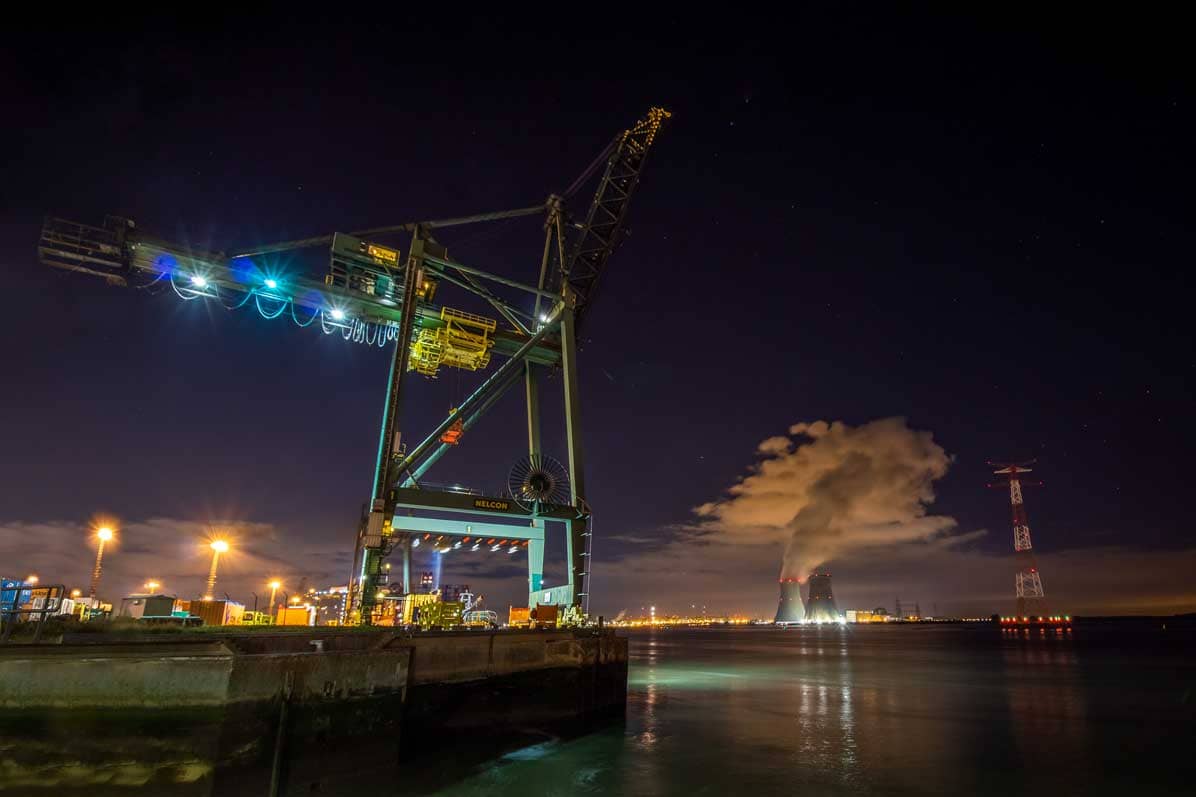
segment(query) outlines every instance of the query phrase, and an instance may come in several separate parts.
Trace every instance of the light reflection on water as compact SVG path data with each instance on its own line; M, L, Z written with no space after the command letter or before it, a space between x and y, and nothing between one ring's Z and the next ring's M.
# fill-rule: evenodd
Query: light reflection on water
M927 627L657 630L633 633L627 723L551 746L543 756L505 758L434 793L444 795L563 795L892 794L1187 794L1194 771L1188 747L1196 721L1190 691L1193 681L1192 644L1119 629L1093 628L1073 635L1003 636L995 628Z

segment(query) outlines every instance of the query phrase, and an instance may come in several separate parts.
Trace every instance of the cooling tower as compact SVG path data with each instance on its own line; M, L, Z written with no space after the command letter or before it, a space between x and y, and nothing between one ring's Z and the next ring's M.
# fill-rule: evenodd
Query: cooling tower
M805 607L807 620L815 622L837 622L841 619L834 600L831 585L831 576L827 573L812 573L808 581L808 599Z
M804 614L799 581L794 578L781 578L780 583L780 599L774 623L781 625L803 622Z

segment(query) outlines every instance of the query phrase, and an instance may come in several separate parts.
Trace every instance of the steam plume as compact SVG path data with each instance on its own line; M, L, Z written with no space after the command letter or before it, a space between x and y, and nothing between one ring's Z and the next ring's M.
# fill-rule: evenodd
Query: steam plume
M781 576L805 580L809 573L826 562L861 551L943 535L956 525L952 517L927 515L927 505L934 501L933 482L945 474L952 460L928 432L911 430L903 418L885 418L854 427L841 422L797 423L789 429L789 435L765 439L756 449L761 459L741 481L729 489L727 499L703 505L694 510L725 533L759 542L772 540L786 545Z

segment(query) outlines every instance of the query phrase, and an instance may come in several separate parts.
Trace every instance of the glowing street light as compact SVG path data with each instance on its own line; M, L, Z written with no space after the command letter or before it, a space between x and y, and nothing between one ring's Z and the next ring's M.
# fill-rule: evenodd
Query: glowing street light
M144 588L150 593L148 594L153 594L155 590L162 585L156 580L150 579L144 584Z
M209 546L213 552L207 583L206 593L204 599L209 601L213 599L218 563L220 554L229 551L229 545L227 541L221 539L211 540Z
M268 585L271 590L270 604L271 608L271 612L273 612L277 592L282 585L280 579L272 579Z
M93 600L93 605L96 598L98 586L102 572L102 559L106 543L112 540L115 535L114 530L109 526L102 526L96 530L96 536L98 540L98 544L95 562L90 586L89 597Z
M76 588L71 590L70 596L73 600L82 596L82 591Z
M35 585L39 583L39 576L36 574L30 574L25 578L25 583Z

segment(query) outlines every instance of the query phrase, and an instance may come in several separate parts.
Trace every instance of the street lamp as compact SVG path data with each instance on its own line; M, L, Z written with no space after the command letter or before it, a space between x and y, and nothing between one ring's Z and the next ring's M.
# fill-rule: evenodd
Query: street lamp
M270 608L271 614L274 611L276 595L278 590L282 585L280 580L276 579L270 581L268 585L271 589Z
M102 526L96 530L96 536L98 540L98 544L95 562L90 587L89 595L94 606L98 587L102 571L102 560L105 544L114 538L114 532L112 528L108 526Z
M155 589L159 588L161 584L155 580L151 579L144 584L144 588L150 593L148 594L153 594Z
M30 574L25 578L25 583L32 585L35 585L39 583L39 578L37 574Z
M217 572L217 567L220 554L229 551L229 543L224 540L218 539L210 542L209 546L213 552L207 583L206 593L203 600L209 601L213 600L214 588Z

